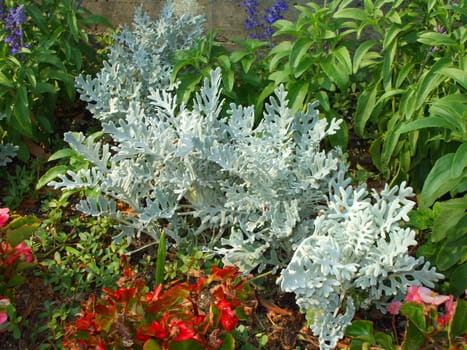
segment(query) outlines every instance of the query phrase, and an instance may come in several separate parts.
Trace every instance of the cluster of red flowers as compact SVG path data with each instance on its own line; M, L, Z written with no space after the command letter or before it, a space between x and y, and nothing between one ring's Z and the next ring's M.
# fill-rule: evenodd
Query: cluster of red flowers
M194 283L182 282L172 283L167 289L160 285L148 292L145 280L139 277L129 267L124 257L123 262L126 266L123 276L118 283L118 290L103 289L104 295L98 299L93 295L86 303L82 312L74 323L68 326L63 346L68 349L113 349L118 348L147 349L168 349L170 344L172 349L181 342L188 341L202 349L219 349L224 341L236 327L239 321L239 315L246 316L253 310L246 304L252 293L246 279L241 277L237 268L231 267L221 268L214 266L209 277L199 273L189 281Z

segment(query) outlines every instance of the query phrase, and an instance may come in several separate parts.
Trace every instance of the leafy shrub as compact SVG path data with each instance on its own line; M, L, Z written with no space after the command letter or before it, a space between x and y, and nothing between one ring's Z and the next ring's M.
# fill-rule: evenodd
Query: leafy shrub
M340 124L336 119L320 119L315 104L308 104L306 111L295 111L290 108L284 86L279 86L266 106L260 121L255 125L254 106L245 107L232 103L224 110L221 98L221 69L213 70L191 103L178 105L176 93L167 81L143 94L136 93L130 101L127 92L136 90L144 76L139 75L127 86L117 87L113 95L108 93L107 85L138 69L131 63L139 60L138 50L134 50L117 77L109 68L118 65L118 56L112 56L103 74L83 87L94 100L96 118L103 121L104 139L87 138L82 134L66 133L65 139L73 150L89 162L89 167L74 171L70 170L49 185L65 190L90 189L94 192L79 204L80 210L89 215L108 216L120 223L121 234L117 238L131 238L146 234L158 241L162 231L167 233L171 245L176 247L186 242L222 256L224 263L237 265L244 271L287 268L282 271L281 287L296 294L298 303L308 315L313 330L319 335L322 349L331 348L343 334L345 327L350 323L356 308L378 301L383 305L392 297L403 294L411 284L431 284L442 277L421 258L417 259L408 255L408 247L415 244L414 232L399 225L414 204L406 198L413 195L410 188L387 188L380 194L374 193L371 199L364 188L353 189L346 175L346 167L340 150L322 151L321 146L325 137L335 134ZM137 38L126 46L138 47Z
M110 25L103 17L92 15L73 0L48 0L39 2L25 1L1 0L0 7L2 19L0 26L0 101L0 110L7 116L2 122L2 128L7 132L6 139L19 147L18 155L20 159L25 160L29 158L29 150L22 137L50 146L51 137L56 128L53 116L57 105L73 102L75 97L74 78L84 70L91 70L98 60L95 50L92 46L85 28L96 23Z

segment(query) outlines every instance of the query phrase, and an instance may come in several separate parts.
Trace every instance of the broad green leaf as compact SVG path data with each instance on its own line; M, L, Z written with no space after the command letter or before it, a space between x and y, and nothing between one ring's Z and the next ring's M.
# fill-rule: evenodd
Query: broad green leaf
M467 278L464 277L467 276L467 262L465 262L451 270L452 272L450 276L450 279L449 292L455 295L464 295L465 291L467 288Z
M33 214L28 216L20 217L14 219L8 223L8 225L4 226L3 231L6 232L6 238L9 244L14 247L30 237L34 232L40 225L39 220Z
M451 324L449 335L451 339L459 336L462 337L467 333L467 301L461 298L458 298L455 313L453 317L453 320Z
M341 46L336 50L332 52L332 53L337 59L341 64L344 67L346 75L350 75L352 72L352 63L350 55L348 50L345 46Z
M248 51L241 50L237 50L233 52L232 52L230 56L230 60L234 63L236 63L238 62L246 56L250 54Z
M66 174L66 171L70 169L70 167L65 165L58 165L56 166L51 168L40 178L36 184L36 190L39 190L50 182L55 179L60 175L62 175Z
M459 44L455 40L448 36L440 33L434 32L427 32L419 34L417 41L421 43L431 47L436 46L455 46Z
M295 78L300 78L304 73L308 71L313 64L315 64L315 62L311 59L305 59L307 60L302 60L302 61L295 69L293 73Z
M344 8L337 11L333 14L333 18L345 18L357 20L361 21L365 21L369 18L367 14L364 10L355 8Z
M397 348L391 335L381 332L376 332L375 335L376 344L382 347L383 349L388 350L396 350Z
M434 116L430 116L425 118L416 120L408 123L400 127L400 133L404 133L425 128L443 128L452 129L452 124L447 121L447 120L440 117Z
M444 239L448 236L450 232L456 229L460 222L464 217L466 215L465 210L467 207L466 201L467 197L463 198L458 198L438 203L435 203L435 207L440 209L439 213L433 221L432 228L431 241L436 243Z
M241 65L244 72L247 73L249 72L253 63L255 62L256 58L255 56L245 56L240 62Z
M304 106L304 102L307 94L308 92L309 84L310 83L301 81L296 83L288 85L289 98L292 102L291 109L295 110L296 111L302 110Z
M26 86L22 85L16 89L16 95L14 103L14 113L15 119L18 124L20 128L20 132L27 137L32 138L33 134L33 128L32 123L30 117L29 104Z
M270 57L269 68L270 71L274 71L281 60L285 57L289 56L290 53L292 49L293 45L290 41L284 41L279 44L273 48L271 50L269 54Z
M38 81L40 82L37 82L36 86L33 90L33 93L39 95L45 93L56 94L57 92L57 88L53 85L48 83L42 82Z
M292 70L296 69L301 62L303 57L311 46L313 41L308 38L301 38L295 42L292 48L290 56L290 65L292 69Z
M453 266L459 262L463 262L467 261L467 234L464 234L462 237L456 240L444 242L439 249L436 257L434 262L437 268L441 271L445 271Z
M455 68L444 67L436 71L435 74L437 74L444 75L449 77L458 83L465 89L467 89L467 71L465 71Z
M349 81L348 76L346 76L344 71L338 66L331 56L327 61L322 62L320 65L323 70L327 76L327 77L331 79L331 80L340 90L345 91L346 88Z
M274 81L276 85L279 85L280 83L284 83L289 81L290 79L290 71L289 69L285 69L283 70L277 71L270 74L268 78L270 80Z
M434 89L440 86L440 84L447 78L443 75L438 74L441 68L445 67L448 61L446 60L440 60L431 67L430 71L423 75L421 82L417 88L416 101L415 109L419 109L422 105L427 103L427 99Z
M222 343L222 344L219 350L235 350L235 339L231 333L226 333L221 337Z
M451 174L450 174L452 178L456 178L460 177L462 173L467 166L467 141L464 142L464 143L459 146L454 155L454 156L451 167Z
M378 84L374 84L371 88L364 90L360 95L358 99L356 108L355 117L355 130L357 134L362 138L365 134L365 127L375 107L376 101L376 96Z
M361 67L360 66L362 60L367 53L372 47L376 45L377 42L373 40L369 40L362 43L355 51L353 58L353 64L352 62L353 70L353 74L356 74Z
M395 55L397 51L397 43L393 43L388 49L384 55L382 71L383 80L383 84L385 91L391 90L392 88L392 82L393 64Z
M153 339L150 339L146 341L143 346L143 350L161 350L161 348L159 344Z
M401 307L400 312L407 317L410 322L417 328L424 333L427 329L427 325L424 313L424 307L418 303L412 302L405 302Z
M49 162L64 158L68 158L77 155L77 152L74 150L70 148L66 148L59 150L54 153L49 157L47 161Z
M392 25L386 32L383 41L383 50L387 50L389 48L388 47L392 46L395 39L399 34L402 30L402 28L398 25Z
M462 179L463 178L455 179L451 178L451 168L454 157L454 153L450 153L443 156L436 161L433 167L427 176L419 197L420 197L419 203L421 207L428 207L432 205L435 200L455 188Z
M382 147L381 159L383 163L389 163L394 153L396 148L399 144L400 132L398 127L396 127L396 120L391 120L390 125L385 133L383 137L384 139ZM393 119L398 119L399 116L398 113L394 113Z
M14 88L14 86L13 81L8 78L4 73L0 71L0 85L6 86L8 88Z
M346 336L361 340L367 342L375 345L376 341L374 337L373 324L371 321L361 320L356 320L351 323L345 330L345 334Z
M415 64L413 63L408 63L410 64L406 64L399 72L396 78L394 86L395 89L399 89L404 81L405 81L407 77L412 77L412 74L409 75L409 73L413 73L413 68L414 70Z

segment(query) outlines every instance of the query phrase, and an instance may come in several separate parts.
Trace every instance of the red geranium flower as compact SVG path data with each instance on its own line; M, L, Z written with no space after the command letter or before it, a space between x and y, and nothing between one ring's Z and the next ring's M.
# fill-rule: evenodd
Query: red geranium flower
M221 300L217 301L216 306L219 310L220 311L221 323L224 329L228 331L231 331L235 329L239 321L238 317L236 316L234 312L231 308L231 306L229 302L225 300Z

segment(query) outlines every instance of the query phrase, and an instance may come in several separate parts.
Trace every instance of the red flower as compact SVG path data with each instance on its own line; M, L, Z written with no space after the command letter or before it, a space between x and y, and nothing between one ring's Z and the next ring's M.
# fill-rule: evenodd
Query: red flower
M149 326L143 326L137 329L137 334L136 336L138 340L146 341L152 337L154 337L158 339L163 339L167 337L168 337L169 333L161 324L161 323L157 321L153 321Z
M231 331L235 329L239 321L238 317L235 314L233 310L232 310L229 302L225 300L221 300L217 301L216 306L219 310L220 311L221 323L224 329L228 331Z
M171 333L174 337L175 342L176 341L182 341L191 339L196 335L196 331L194 329L193 324L187 321L181 320L183 321L174 320L170 322Z

